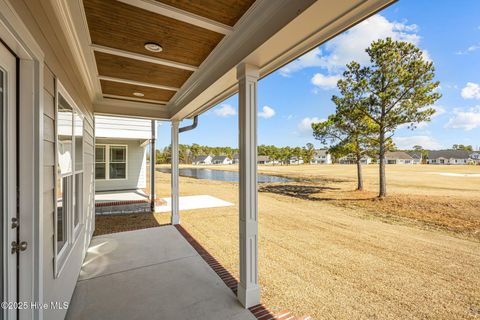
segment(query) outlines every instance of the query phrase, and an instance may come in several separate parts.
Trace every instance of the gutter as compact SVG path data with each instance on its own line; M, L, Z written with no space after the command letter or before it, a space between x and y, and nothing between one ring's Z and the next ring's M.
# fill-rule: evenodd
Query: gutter
M195 115L193 119L193 123L191 125L180 128L179 129L179 133L185 132L188 131L195 129L198 125L198 115Z

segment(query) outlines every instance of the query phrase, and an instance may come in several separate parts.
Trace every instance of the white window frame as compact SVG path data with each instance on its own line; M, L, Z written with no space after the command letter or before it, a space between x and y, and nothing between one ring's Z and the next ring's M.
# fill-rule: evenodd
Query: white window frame
M97 146L104 146L105 148L105 178L103 179L97 179L95 176L95 181L124 181L128 180L129 165L128 156L128 145L126 144L114 144L96 143L95 146L95 150ZM126 152L125 156L125 160L126 170L125 178L117 179L111 179L110 176L110 148L113 147L124 147ZM95 158L95 168L97 162Z
M73 248L80 237L81 231L84 227L83 218L83 197L80 199L82 200L78 226L74 227L74 219L75 209L73 205L76 192L76 185L75 181L77 173L82 173L83 182L82 187L84 181L85 153L85 137L82 141L82 166L81 170L76 170L75 140L74 137L75 132L74 117L75 112L81 118L83 129L83 136L85 136L85 116L64 87L58 79L55 79L55 143L54 194L54 199L55 203L54 210L54 277L58 278L68 260ZM70 194L67 199L68 207L65 214L67 228L63 231L66 236L65 245L58 251L57 231L58 225L58 202L57 193L58 165L58 107L60 94L72 108L72 173L64 176L72 176L72 185ZM63 174L60 178L64 178Z

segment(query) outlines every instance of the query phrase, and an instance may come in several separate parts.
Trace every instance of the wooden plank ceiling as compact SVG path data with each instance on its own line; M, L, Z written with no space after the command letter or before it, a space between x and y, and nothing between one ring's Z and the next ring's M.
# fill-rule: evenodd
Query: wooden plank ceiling
M108 98L129 99L133 100L141 98L156 103L164 104L168 102L220 42L226 34L199 26L195 19L209 22L213 25L223 25L227 28L233 27L254 2L255 0L165 0L148 1L149 7L145 9L144 0L83 0L88 25L103 96ZM162 52L153 52L146 50L145 43L158 43L162 48ZM168 8L175 9L174 18L168 16ZM160 10L156 10L155 3L159 3ZM178 17L179 11L182 18Z

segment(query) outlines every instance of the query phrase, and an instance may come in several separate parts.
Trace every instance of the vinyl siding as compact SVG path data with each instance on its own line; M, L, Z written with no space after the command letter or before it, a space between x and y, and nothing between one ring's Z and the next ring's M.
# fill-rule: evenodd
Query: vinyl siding
M97 138L129 139L140 139L147 140L151 138L151 120L105 116L101 116L97 115L95 118L95 133Z
M96 138L96 144L108 144L127 145L127 179L123 180L96 180L96 191L112 191L117 190L140 189L146 188L146 148L140 145L145 141L143 140L106 139Z
M94 178L93 174L94 158L93 148L94 142L93 118L91 114L86 114L84 124L84 146L83 203L83 230L75 244L58 278L54 278L54 244L55 208L55 120L55 109L54 86L55 78L52 72L46 67L44 71L44 112L43 116L44 132L43 143L44 165L43 172L44 176L43 185L43 205L44 223L43 227L44 239L44 302L69 301L73 292L85 252L87 248L94 229ZM44 310L44 319L61 319L65 316L64 311Z

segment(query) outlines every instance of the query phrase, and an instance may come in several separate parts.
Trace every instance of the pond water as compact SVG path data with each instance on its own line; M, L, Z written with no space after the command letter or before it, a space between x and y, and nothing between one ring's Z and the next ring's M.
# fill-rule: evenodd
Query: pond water
M215 170L203 168L180 168L180 176L189 177L200 179L214 180L232 182L239 182L239 173L237 172L221 170ZM258 174L258 182L261 183L284 182L292 182L297 181L294 179L270 175ZM159 168L156 170L165 173L171 173L171 168Z

